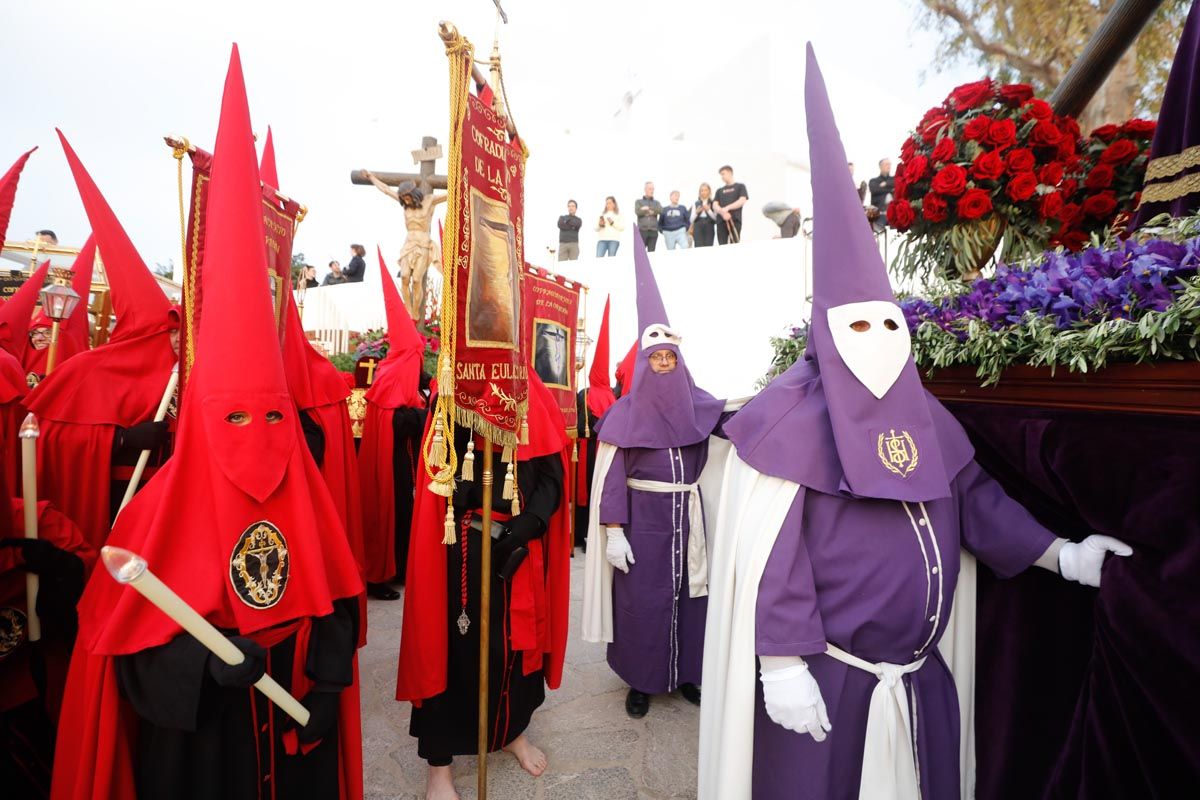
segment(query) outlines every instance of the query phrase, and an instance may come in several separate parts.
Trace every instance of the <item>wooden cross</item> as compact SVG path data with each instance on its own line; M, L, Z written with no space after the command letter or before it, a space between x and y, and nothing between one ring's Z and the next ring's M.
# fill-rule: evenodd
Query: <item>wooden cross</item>
M418 173L372 172L381 182L394 187L407 180L415 182L426 196L433 189L448 189L447 176L435 174L436 159L443 157L442 147L438 144L436 137L426 136L422 138L421 149L412 151L413 163L419 167ZM359 170L351 170L351 183L358 185L371 185L369 179L361 174Z

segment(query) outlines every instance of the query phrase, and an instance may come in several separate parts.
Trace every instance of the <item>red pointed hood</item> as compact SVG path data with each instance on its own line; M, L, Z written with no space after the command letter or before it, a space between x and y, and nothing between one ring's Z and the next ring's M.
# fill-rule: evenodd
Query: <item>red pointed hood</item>
M268 126L259 169L260 178L262 182L277 189L279 188L279 180L277 172L275 152L271 127Z
M112 295L113 307L117 322L108 343L113 343L167 330L171 324L169 320L170 303L147 267L107 202L61 131L57 131L72 172L102 258Z
M588 409L597 418L601 417L616 401L610 382L609 358L609 326L610 296L606 300L592 363L589 373L589 386L587 396Z
M92 280L96 249L94 234L89 236L72 267L73 272L72 289L80 296L80 303L67 322L62 332L64 340L71 339L74 352L79 352L90 348L90 337L88 311L88 304ZM61 365L66 354L60 351L58 358Z
M30 350L28 338L34 308L39 301L39 295L45 284L50 262L46 260L0 309L0 345L19 361L24 362L26 351Z
M637 360L638 353L640 349L640 341L635 341L625 356L617 367L615 374L616 381L621 385L622 395L628 394L632 387L633 375Z
M20 175L29 157L37 148L35 147L21 155L0 180L0 244L5 240L8 225L14 203Z
M414 322L406 309L384 261L381 250L377 247L378 261L382 279L385 308L388 324L389 350L377 373L372 385L365 395L367 400L384 408L419 407L424 405L424 399L420 392L419 387L424 351L424 340L417 331Z
M361 594L362 584L339 517L315 463L304 447L298 417L287 390L264 263L260 183L237 47L228 70L208 202L209 237L202 277L206 301L197 339L197 356L185 393L175 453L164 469L139 493L118 519L108 543L142 554L160 579L215 625L248 634L295 619L330 614L333 600ZM118 656L168 641L180 632L177 625L139 596L97 571L80 604L80 642L94 653Z

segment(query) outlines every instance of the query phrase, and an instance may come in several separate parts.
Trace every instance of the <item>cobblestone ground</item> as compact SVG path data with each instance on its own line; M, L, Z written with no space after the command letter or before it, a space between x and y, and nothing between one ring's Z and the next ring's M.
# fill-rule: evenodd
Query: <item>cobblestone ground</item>
M695 798L698 710L677 696L654 697L649 714L641 720L629 719L624 710L625 685L608 668L602 646L584 643L579 637L583 559L579 553L572 563L571 633L562 688L548 694L546 702L534 716L527 734L549 757L549 769L539 780L524 773L510 755L495 753L489 759L489 799L502 800L663 800L670 798ZM425 765L417 756L416 741L408 735L409 705L393 701L402 602L369 602L369 644L360 655L365 791L368 800L419 800L423 798ZM455 758L455 783L463 800L476 799L476 758Z

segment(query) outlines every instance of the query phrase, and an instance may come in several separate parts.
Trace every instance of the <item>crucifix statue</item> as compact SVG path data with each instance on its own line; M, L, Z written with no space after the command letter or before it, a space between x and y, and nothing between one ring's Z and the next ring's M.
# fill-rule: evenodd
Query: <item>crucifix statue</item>
M447 189L447 176L434 174L436 160L443 155L435 137L422 138L422 148L412 152L414 164L419 165L419 173L374 173L365 169L351 173L351 182L360 185L373 185L403 206L407 233L406 239L398 260L401 296L411 316L418 321L423 318L426 301L426 277L430 264L440 268L440 253L431 236L431 228L435 206L446 201L446 194L434 194L433 189Z

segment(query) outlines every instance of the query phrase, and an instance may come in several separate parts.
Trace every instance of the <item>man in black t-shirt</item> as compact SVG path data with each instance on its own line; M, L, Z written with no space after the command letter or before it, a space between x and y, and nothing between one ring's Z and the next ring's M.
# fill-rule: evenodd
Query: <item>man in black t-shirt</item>
M558 261L570 261L579 259L579 231L582 225L580 218L576 215L577 205L574 200L569 200L567 204L567 214L558 217L559 240Z
M724 185L716 190L713 205L719 216L716 225L718 244L722 245L739 242L742 226L742 208L748 200L748 192L744 184L734 181L732 166L726 165L720 168L719 173Z

